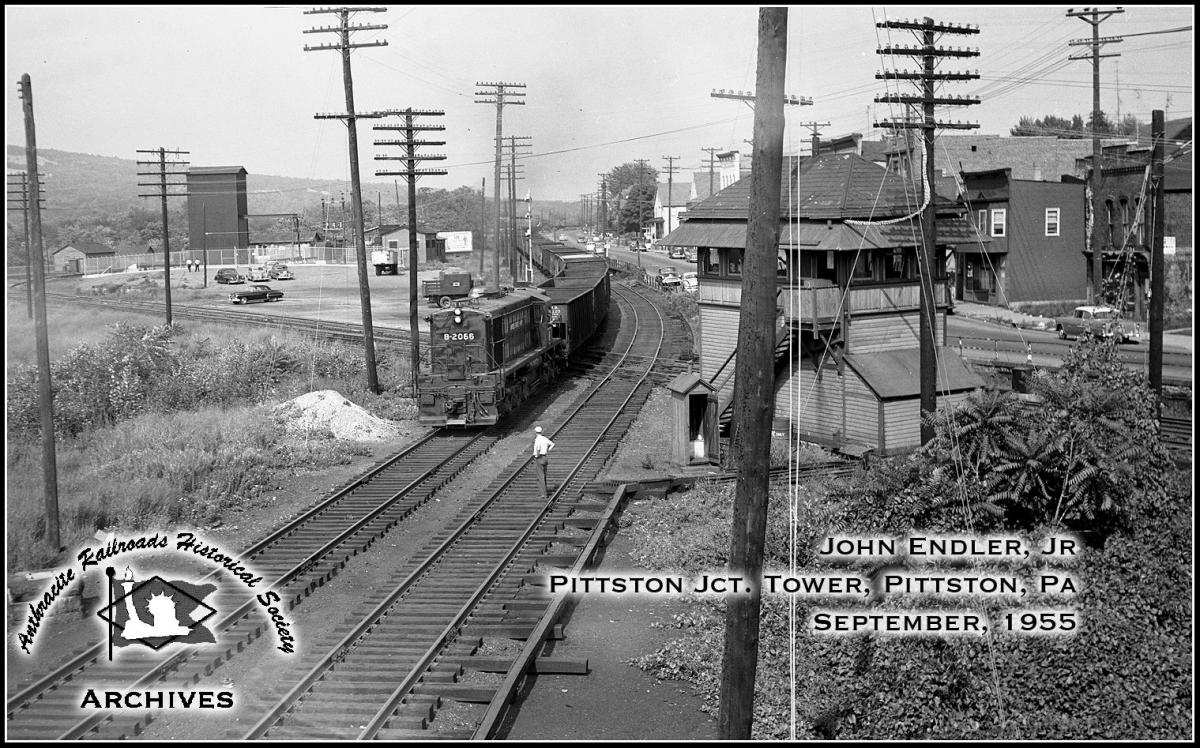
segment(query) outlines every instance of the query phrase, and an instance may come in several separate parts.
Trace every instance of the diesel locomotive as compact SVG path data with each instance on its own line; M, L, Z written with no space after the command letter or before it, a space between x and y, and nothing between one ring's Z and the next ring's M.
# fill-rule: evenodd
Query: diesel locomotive
M535 244L533 261L551 277L538 287L520 288L459 302L430 314L430 368L418 377L419 423L435 426L481 426L495 423L538 390L554 382L580 348L601 328L607 318L610 294L607 260L559 246Z

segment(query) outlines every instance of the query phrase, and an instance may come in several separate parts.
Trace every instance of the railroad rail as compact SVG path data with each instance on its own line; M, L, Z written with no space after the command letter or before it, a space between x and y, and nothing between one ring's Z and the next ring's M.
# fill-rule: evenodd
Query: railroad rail
M296 606L315 589L335 576L352 556L366 550L499 440L498 436L477 430L468 432L434 432L386 460L243 551L239 558L264 577L267 587L278 592L287 610ZM7 731L13 737L74 739L88 735L110 718L103 712L81 720L77 710L78 694L65 694L64 683L102 677L110 687L115 682L127 684L129 689L143 688L169 674L185 680L210 670L265 632L262 623L250 614L257 610L254 600L246 601L246 592L222 574L214 573L205 578L219 584L214 606L219 610L234 610L215 626L218 644L184 648L166 660L127 654L114 662L106 661L104 643L90 646L10 696L7 702ZM117 729L135 734L141 728L141 719L131 724L119 724Z
M301 603L308 594L340 571L350 556L368 548L479 455L489 450L498 437L482 432L437 432L388 460L243 552L242 557L274 584L288 610ZM169 675L173 681L193 682L208 674L264 632L266 627L250 615L253 602L237 606L246 595L220 588L215 603L219 610L235 610L216 626L218 645L184 648L165 661L155 661L152 656L124 656L116 663L105 662L100 643L78 653L45 675L24 686L8 699L8 733L14 737L72 739L82 737L125 737L138 734L150 718L149 714L114 718L105 712L82 719L78 712L78 693L68 693L63 684L103 678L106 689L122 683L128 691L143 688ZM637 392L644 400L649 388L611 377L607 382L624 382L630 398ZM611 438L602 441L616 449Z
M572 548L580 540L566 528L595 526L597 519L570 516L580 505L585 487L611 456L649 392L647 365L640 380L608 376L580 400L551 437L557 444L549 475L557 488L549 501L541 499L531 458L520 457L462 511L454 528L434 537L402 573L403 578L380 603L365 613L280 701L261 711L263 716L244 738L398 738L486 736L496 726L482 723L448 733L428 730L446 698L464 704L508 703L510 694L493 686L458 683L484 635L527 637L550 601L538 587L526 584L539 566L561 563L561 552L547 554L554 544ZM661 317L650 335L640 328L618 335L618 348L651 361L665 334ZM658 312L632 290L615 286L620 302L638 317ZM478 715L459 713L458 718L470 722Z
M234 325L246 325L296 331L336 340L359 342L362 338L362 328L360 324L316 320L280 314L261 313L240 307L214 308L172 303L172 315L177 318ZM46 296L49 301L161 315L164 309L163 303L141 299L111 298L64 294L47 292ZM377 325L373 328L376 342L407 345L410 340L409 331Z

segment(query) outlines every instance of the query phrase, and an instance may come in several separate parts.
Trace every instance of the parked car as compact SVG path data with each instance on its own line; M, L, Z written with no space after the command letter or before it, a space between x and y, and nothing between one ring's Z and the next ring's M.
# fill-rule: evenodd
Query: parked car
M686 272L681 277L683 285L683 290L688 291L697 291L699 285L697 272Z
M219 284L240 284L245 282L244 278L236 269L228 268L218 269L214 277L215 282Z
M294 274L285 266L277 266L270 271L270 278L276 280L289 280L294 279Z
M681 277L674 275L667 275L669 276L664 276L659 279L659 285L662 291L676 291L684 289L684 284Z
M247 281L254 283L267 281L271 279L271 275L269 271L266 267L254 267L249 270L247 274Z
M230 294L228 299L235 304L244 304L254 301L272 302L281 300L285 294L281 291L272 289L268 286L259 284L249 286L245 289L240 289Z
M1119 342L1136 342L1141 336L1140 326L1122 318L1118 310L1105 306L1077 306L1072 316L1058 317L1055 321L1056 325L1055 329L1061 339L1067 339L1072 336L1077 337L1086 330L1090 330L1104 338L1116 337Z
M670 259L686 259L686 255L684 249L681 247L675 246L670 247L668 255Z

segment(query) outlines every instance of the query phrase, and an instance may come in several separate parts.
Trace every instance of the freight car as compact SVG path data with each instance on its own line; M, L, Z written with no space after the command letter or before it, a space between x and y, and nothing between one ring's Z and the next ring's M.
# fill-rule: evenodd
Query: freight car
M607 318L610 292L607 263L601 257L572 258L568 253L548 251L543 259L560 270L539 287L517 289L506 293L489 295L466 302L459 301L430 315L430 368L418 377L419 423L436 426L477 426L493 424L537 391L555 380L581 346L601 328Z

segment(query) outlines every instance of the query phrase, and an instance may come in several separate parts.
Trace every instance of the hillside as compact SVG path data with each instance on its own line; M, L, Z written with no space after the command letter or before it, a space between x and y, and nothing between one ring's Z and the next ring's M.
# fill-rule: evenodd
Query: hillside
M137 196L154 188L138 188L137 160L47 149L39 149L39 164L46 202L43 218L46 249L51 250L72 241L91 240L119 248L140 247L161 242L161 219L158 201ZM296 178L249 173L247 177L248 207L250 214L299 213L305 228L319 229L322 223L322 199L326 200L332 221L338 220L344 197L349 215L349 182ZM449 190L421 188L418 196L419 224L442 230L478 229L480 222L479 191L465 187ZM384 223L407 223L407 202L397 210L395 185L391 182L367 182L363 184L364 220L369 227L380 222L378 205L381 201ZM169 219L172 249L186 246L186 200L170 200ZM21 212L8 212L8 262L12 264L25 261L21 241ZM574 216L578 209L577 203L534 201L534 214ZM26 171L24 148L10 145L6 149L8 171ZM272 230L278 219L251 219L251 232ZM400 183L401 199L406 200L405 185Z

